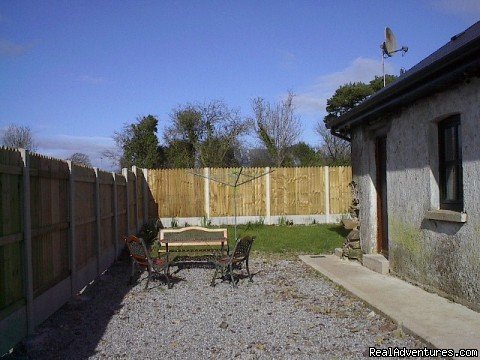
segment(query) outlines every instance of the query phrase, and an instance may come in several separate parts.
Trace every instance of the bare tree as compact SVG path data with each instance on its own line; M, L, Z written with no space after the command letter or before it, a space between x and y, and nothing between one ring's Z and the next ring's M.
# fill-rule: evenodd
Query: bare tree
M102 159L106 159L110 164L112 168L116 171L121 171L122 167L122 150L117 143L116 146L112 149L107 149L101 152L101 155Z
M12 124L7 127L3 134L1 139L4 146L14 148L23 148L32 151L36 151L37 147L30 129L28 126L21 126Z
M78 165L82 165L88 167L92 167L92 165L89 156L83 153L81 153L77 152L73 154L68 158L65 160L69 160Z
M328 165L349 165L351 162L351 152L350 143L342 139L331 134L331 132L327 129L322 121L317 123L315 130L318 133L322 140L322 144L320 148L320 154L324 161Z
M169 162L189 167L195 166L214 167L235 166L239 164L241 160L240 145L239 147L240 137L246 132L249 127L248 121L241 117L239 110L228 107L223 101L215 100L200 104L189 104L181 106L174 110L171 116L171 124L164 133L164 138L169 147L168 154Z
M267 150L274 164L279 167L285 165L289 149L297 142L300 135L301 129L299 118L295 114L295 108L293 104L294 94L290 91L286 98L279 103L272 105L259 97L253 100L252 105L252 109L254 114L255 130L257 136Z

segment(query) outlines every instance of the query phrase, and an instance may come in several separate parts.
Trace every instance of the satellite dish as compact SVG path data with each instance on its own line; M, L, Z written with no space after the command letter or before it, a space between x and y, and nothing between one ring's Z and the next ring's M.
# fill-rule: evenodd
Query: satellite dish
M388 27L386 27L385 30L385 40L382 44L381 46L382 52L383 57L391 57L397 52L402 51L402 55L403 55L408 51L408 47L404 46L402 46L399 50L397 47L397 42L392 30Z
M384 86L384 88L386 83L385 76L385 59L393 56L397 52L402 51L402 55L403 57L408 50L408 47L402 46L399 50L397 47L397 42L392 30L388 26L385 29L385 38L384 42L380 46L382 50L382 67Z
M385 34L384 49L383 49L385 54L390 57L392 56L397 48L397 42L392 30L388 27L386 27L385 30Z

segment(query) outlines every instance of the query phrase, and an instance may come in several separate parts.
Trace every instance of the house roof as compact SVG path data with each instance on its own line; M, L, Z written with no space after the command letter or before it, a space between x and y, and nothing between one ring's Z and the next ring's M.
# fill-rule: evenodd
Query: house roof
M449 42L403 74L393 82L373 95L351 110L340 117L327 120L326 125L331 131L344 136L350 132L351 127L369 120L375 119L420 98L439 91L445 90L447 86L456 81L463 80L473 75L479 75L480 63L480 21L464 31L452 37Z

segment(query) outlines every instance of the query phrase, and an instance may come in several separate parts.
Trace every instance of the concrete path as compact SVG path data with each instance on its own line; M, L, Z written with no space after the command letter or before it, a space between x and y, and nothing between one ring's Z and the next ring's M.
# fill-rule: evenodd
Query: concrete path
M433 347L439 349L476 349L480 350L480 313L471 310L466 307L452 302L435 294L429 293L416 286L389 275L382 275L366 268L355 262L341 259L333 255L319 256L306 256L300 256L300 259L357 297L365 301L374 309L402 325L405 331L417 336Z

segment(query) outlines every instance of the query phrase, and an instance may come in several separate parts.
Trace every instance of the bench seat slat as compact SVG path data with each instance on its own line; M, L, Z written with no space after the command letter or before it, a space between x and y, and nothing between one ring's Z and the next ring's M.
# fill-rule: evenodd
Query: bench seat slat
M205 240L201 241L192 241L194 242L188 241L181 241L175 240L177 241L169 241L168 244L169 247L186 246L213 246L211 245L219 246L226 245L227 241L226 240L222 241L216 241L218 240L213 241L209 241Z

